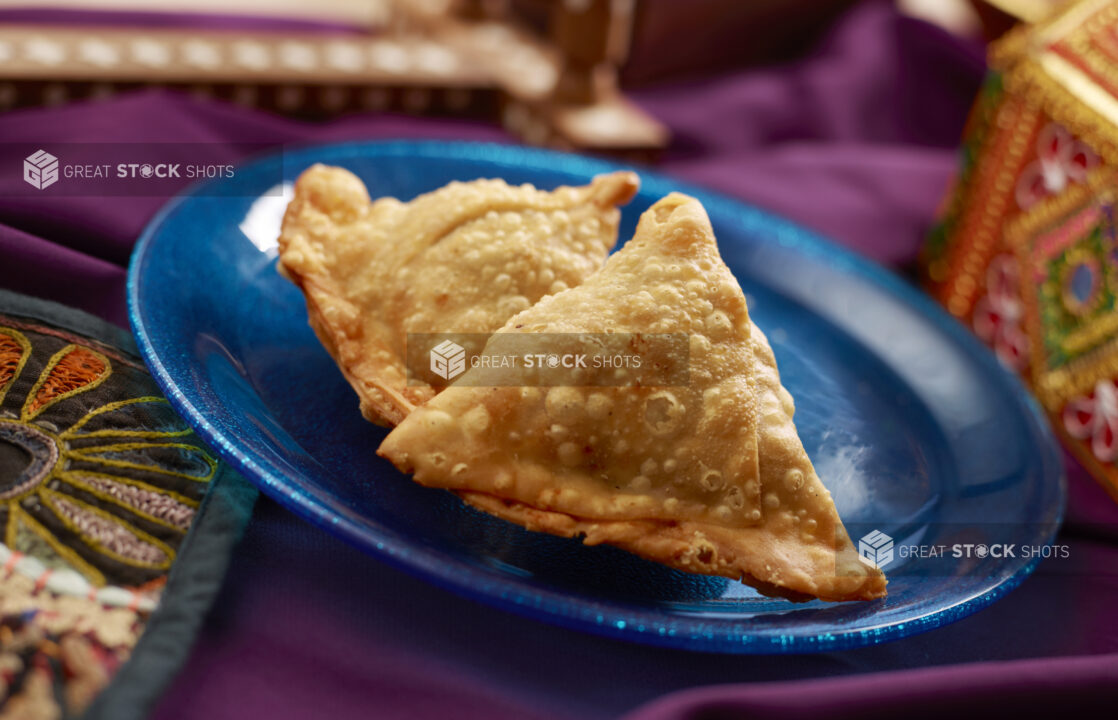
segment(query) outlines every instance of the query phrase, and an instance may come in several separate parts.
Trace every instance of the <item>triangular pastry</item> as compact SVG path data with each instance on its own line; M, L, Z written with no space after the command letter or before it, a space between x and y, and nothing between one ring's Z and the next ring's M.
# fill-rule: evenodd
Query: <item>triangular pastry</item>
M584 538L588 544L607 543L686 571L737 578L765 592L795 599L870 599L885 595L885 575L860 560L795 431L792 398L781 385L771 348L749 319L744 294L719 255L708 218L698 201L673 193L643 214L635 236L583 285L546 298L512 318L490 341L483 355L506 333L685 333L690 337L689 384L673 387L471 387L476 367L406 418L385 440L378 452L424 485L453 490L476 507L534 530Z
M543 191L528 185L510 186L501 180L458 181L404 203L389 197L372 202L362 181L344 168L314 165L298 178L279 239L281 271L304 291L310 323L359 396L362 414L373 423L392 425L435 394L439 388L408 381L405 362L407 334L437 332L488 333L499 329L507 319L548 295L579 284L601 266L616 240L620 206L632 198L639 184L633 172L618 172L597 177L590 185Z

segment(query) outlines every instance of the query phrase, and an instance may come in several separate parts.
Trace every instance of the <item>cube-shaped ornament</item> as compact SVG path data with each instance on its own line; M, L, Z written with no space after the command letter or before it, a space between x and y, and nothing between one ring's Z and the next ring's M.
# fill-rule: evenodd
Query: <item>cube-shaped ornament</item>
M942 220L926 244L923 262L926 285L936 298L987 343L1006 366L1022 374L1040 401L1064 444L1118 500L1118 245L1114 208L1118 163L1118 0L1082 0L1035 24L1019 26L991 47L991 73L971 113L962 150L962 168L943 210Z

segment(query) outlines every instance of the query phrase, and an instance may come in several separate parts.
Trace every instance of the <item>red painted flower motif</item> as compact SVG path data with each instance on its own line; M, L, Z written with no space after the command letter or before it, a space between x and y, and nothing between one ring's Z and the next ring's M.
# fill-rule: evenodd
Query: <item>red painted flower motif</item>
M1018 271L1015 260L1011 255L1003 254L994 257L987 268L986 294L979 299L975 306L973 314L973 326L977 335L993 348L998 358L1007 366L1019 372L1027 363L1028 339L1022 327L1023 304L1020 299Z
M1037 142L1037 158L1028 165L1017 180L1016 199L1020 209L1027 209L1047 196L1060 193L1069 183L1083 183L1089 172L1099 165L1099 158L1086 144L1078 140L1062 126L1055 123L1050 123L1040 131Z
M1063 422L1068 433L1074 438L1081 440L1089 440L1092 453L1100 462L1109 463L1118 458L1118 390L1112 380L1102 380L1097 383L1092 393L1071 400L1063 409Z

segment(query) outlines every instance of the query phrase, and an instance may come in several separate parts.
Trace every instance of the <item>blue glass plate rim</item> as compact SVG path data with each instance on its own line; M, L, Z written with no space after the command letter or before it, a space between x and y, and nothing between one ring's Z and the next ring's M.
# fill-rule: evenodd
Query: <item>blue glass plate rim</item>
M1023 563L1011 576L1001 578L991 587L927 614L882 626L805 635L785 634L775 636L751 634L748 620L698 619L676 616L666 621L663 613L614 602L599 602L493 575L472 566L448 560L434 551L409 546L407 540L386 527L377 532L361 526L291 488L291 480L241 447L194 405L163 363L146 330L141 297L144 264L166 219L181 205L202 194L221 179L197 182L167 202L146 225L134 248L127 276L128 315L140 352L158 385L176 410L218 454L273 499L300 516L395 567L466 598L552 624L624 640L695 651L760 654L820 652L853 648L914 635L956 621L988 606L1021 584L1037 565L1039 558ZM990 352L932 300L892 272L791 221L712 190L638 167L642 180L664 183L734 217L745 226L763 227L781 244L824 258L841 272L862 276L934 322L936 329L946 333L989 373L1008 385L1040 435L1038 449L1056 498L1046 524L1052 531L1037 540L1050 545L1063 519L1067 496L1061 456L1044 414L1018 378L1005 371ZM429 140L379 140L293 146L240 163L238 172L247 174L273 164L301 166L361 155L416 156L494 162L495 155L516 157L515 163L542 165L585 177L620 169L621 165L581 155L495 143Z

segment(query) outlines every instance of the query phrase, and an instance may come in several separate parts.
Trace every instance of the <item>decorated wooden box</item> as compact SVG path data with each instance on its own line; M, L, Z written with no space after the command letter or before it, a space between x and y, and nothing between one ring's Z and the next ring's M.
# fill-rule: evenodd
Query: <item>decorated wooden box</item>
M923 265L927 286L936 298L992 348L1003 363L1022 374L1050 416L1053 427L1071 453L1118 498L1118 239L1115 227L1115 172L1118 168L1118 0L1083 0L1040 22L1015 28L993 46L990 56L991 73L973 109L962 149L962 168L937 227L926 245Z

